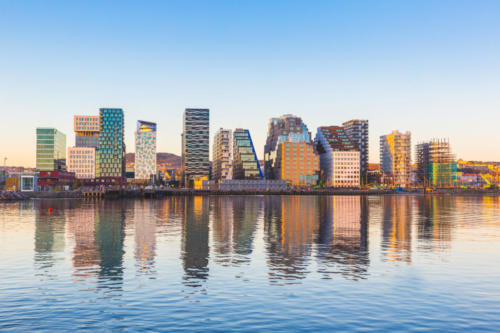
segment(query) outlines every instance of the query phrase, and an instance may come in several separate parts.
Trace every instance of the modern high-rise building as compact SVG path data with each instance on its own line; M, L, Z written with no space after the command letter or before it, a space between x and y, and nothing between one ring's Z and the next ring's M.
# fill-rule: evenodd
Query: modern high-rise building
M235 129L233 133L233 179L263 179L263 175L259 163L254 147L249 130L245 129Z
M321 179L325 186L340 187L360 187L360 153L356 145L349 137L346 133L343 127L337 126L329 126L327 127L319 127L315 139L316 147L320 157Z
M135 154L135 179L142 180L150 180L156 173L156 153L157 131L157 127L156 123L143 121L137 121L137 129L135 135L135 143L136 147Z
M100 116L86 116L78 115L74 117L75 147L68 148L68 171L74 172L77 179L94 179L96 174L95 168L96 160L96 149L99 144L100 120Z
M40 171L50 171L62 169L66 164L66 135L54 128L37 128L36 131L37 140L36 159L36 168Z
M349 137L353 143L355 143L360 153L360 166L361 184L367 184L368 182L367 177L369 157L369 131L368 120L359 120L351 120L343 123L344 130Z
M396 130L389 134L380 137L380 164L384 179L384 183L396 186L405 187L411 185L411 132L402 133Z
M80 179L91 179L95 178L95 157L96 149L92 147L69 147L67 157L68 163L67 168L69 172L75 173L75 178Z
M92 147L97 148L99 143L100 120L100 116L82 116L78 115L74 117L75 144L76 147Z
M264 150L265 175L267 179L276 179L285 180L292 186L316 185L319 175L319 159L311 139L311 135L301 118L291 115L284 115L276 118L271 118L268 125L268 134Z
M187 108L184 113L183 120L182 147L182 168L183 174L182 181L184 186L195 188L202 188L203 181L209 179L210 168L209 155L209 109L193 109Z
M450 187L457 185L457 163L455 155L452 153L449 141L444 139L433 139L429 141L420 143L416 146L417 172L417 182L424 186Z
M213 179L218 180L227 180L232 179L233 170L232 169L232 153L233 148L232 147L233 139L232 134L232 130L220 128L215 134L212 153L213 153L213 161L212 159L213 167Z
M99 142L96 155L96 177L124 177L125 169L125 154L124 131L124 114L122 109L106 108L100 108L100 125Z

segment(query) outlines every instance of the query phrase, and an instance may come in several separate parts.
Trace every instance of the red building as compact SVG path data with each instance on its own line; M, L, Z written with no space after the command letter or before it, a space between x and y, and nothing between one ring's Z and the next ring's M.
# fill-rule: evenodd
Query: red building
M53 171L41 171L38 180L38 186L42 188L42 189L47 188L63 187L67 186L71 187L75 180L75 173L58 170Z

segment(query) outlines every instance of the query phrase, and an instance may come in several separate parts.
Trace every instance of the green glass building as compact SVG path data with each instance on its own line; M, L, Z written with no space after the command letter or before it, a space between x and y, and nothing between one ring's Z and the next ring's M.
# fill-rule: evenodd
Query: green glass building
M124 131L124 114L122 109L106 108L100 108L100 121L99 144L96 155L96 177L124 177L125 169L125 154Z
M61 169L66 163L66 135L54 128L37 128L36 131L37 140L36 155L36 168L40 171L51 171Z

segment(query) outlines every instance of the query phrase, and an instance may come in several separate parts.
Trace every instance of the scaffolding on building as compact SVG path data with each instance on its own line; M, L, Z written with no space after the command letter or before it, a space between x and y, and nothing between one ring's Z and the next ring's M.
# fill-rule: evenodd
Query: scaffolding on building
M445 187L452 187L457 185L457 167L456 156L452 153L449 139L431 139L430 141L417 144L416 152L417 166L417 179L418 183L424 186Z

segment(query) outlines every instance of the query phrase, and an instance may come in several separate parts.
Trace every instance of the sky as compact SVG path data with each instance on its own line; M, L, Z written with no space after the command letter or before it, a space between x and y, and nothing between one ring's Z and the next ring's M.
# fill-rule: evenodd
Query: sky
M134 152L134 132L137 119L158 122L158 151L180 154L183 110L190 107L210 108L211 144L217 128L246 128L250 130L258 155L262 159L269 118L287 114L300 115L314 136L318 126L339 125L350 119L368 119L370 123L370 162L379 162L379 137L394 130L411 131L413 144L433 138L448 138L457 157L468 160L500 160L500 1L291 1L32 1L0 0L0 163L7 156L7 165L35 166L35 127L54 127L67 134L67 146L74 146L73 115L97 114L100 107L120 107L125 111L127 151Z

